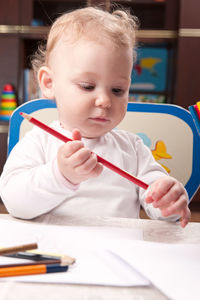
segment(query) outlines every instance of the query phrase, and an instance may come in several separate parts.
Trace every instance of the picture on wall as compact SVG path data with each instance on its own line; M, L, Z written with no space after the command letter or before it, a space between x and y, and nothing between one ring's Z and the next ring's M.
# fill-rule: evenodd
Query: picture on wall
M162 92L166 91L167 79L168 54L168 48L164 47L139 47L137 51L137 59L133 67L131 79L131 90L138 91Z

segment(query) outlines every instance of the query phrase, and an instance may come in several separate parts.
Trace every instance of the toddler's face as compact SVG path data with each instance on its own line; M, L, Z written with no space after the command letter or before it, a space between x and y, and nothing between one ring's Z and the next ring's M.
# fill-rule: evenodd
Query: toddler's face
M132 49L115 49L109 40L101 44L86 40L81 40L74 44L69 44L60 39L51 56L49 65L52 72L54 99L56 99L59 113L59 118L64 128L71 130L78 128L81 132L82 136L88 138L93 138L101 136L117 126L124 116L127 108L128 96L132 66Z

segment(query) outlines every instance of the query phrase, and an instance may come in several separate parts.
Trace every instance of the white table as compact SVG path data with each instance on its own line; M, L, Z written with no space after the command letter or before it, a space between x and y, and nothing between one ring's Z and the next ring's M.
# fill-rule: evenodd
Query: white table
M140 300L144 299L149 300L159 300L168 299L160 291L153 287L135 287L131 288L115 287L94 286L78 285L37 284L10 282L0 282L0 300L27 300L31 299L35 300L42 299L55 300L60 299L79 300ZM179 224L169 223L162 221L158 221L139 219L111 218L94 217L85 219L84 217L63 217L58 219L52 216L43 216L34 220L34 222L45 223L47 222L56 225L79 226L104 226L128 228L138 228L143 230L144 240L149 241L173 243L200 243L200 223L189 223L185 229L182 229ZM0 214L0 218L5 220L14 219L7 214ZM31 222L29 221L18 221L21 222Z

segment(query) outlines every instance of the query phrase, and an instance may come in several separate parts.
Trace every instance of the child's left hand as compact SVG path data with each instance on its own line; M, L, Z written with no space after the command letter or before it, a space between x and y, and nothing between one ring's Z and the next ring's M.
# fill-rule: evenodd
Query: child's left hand
M183 186L179 181L174 178L169 176L165 176L157 180L150 185L148 193L145 199L146 203L152 203L153 206L160 209L163 216L166 217L176 214L181 216L181 226L184 228L188 223L191 216L190 211L188 207L188 196Z

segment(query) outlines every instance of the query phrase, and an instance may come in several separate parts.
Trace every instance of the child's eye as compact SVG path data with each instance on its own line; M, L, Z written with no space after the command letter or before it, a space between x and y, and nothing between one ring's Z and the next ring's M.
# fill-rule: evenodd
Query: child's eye
M84 83L80 83L79 86L83 89L89 91L90 91L94 90L95 86L90 84Z
M119 96L123 95L125 91L123 89L119 88L112 88L112 93L118 96Z

